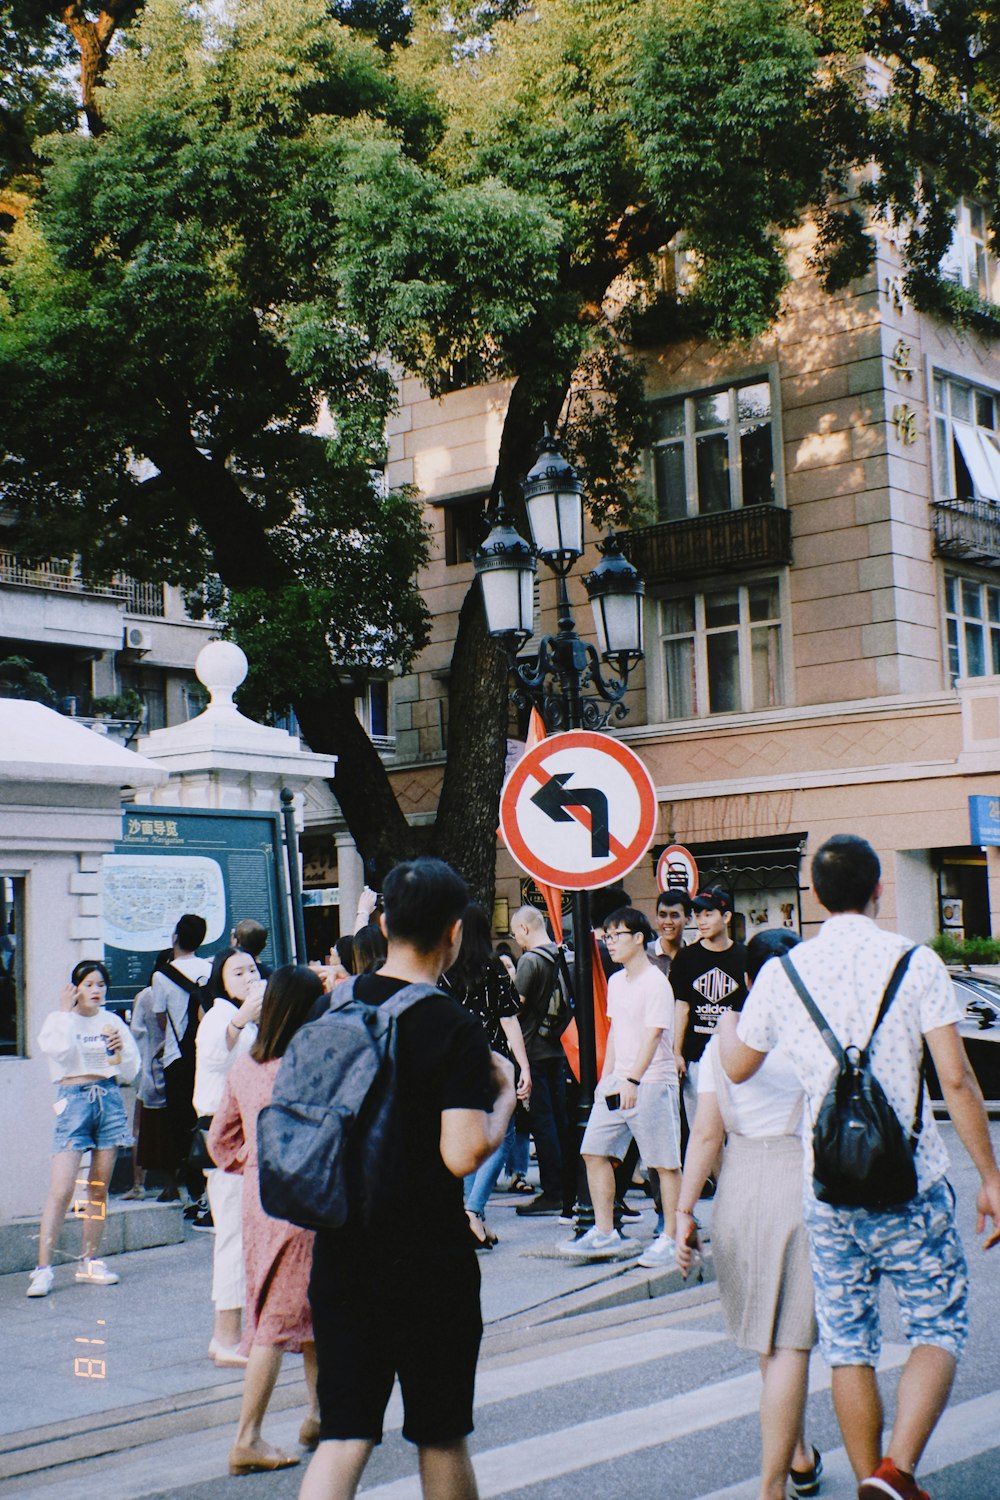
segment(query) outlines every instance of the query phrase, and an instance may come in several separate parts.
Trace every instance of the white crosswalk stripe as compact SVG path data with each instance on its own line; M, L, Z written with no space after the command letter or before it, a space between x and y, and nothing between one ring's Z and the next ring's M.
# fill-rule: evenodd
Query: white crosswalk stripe
M755 1413L759 1404L760 1380L756 1372L695 1389L645 1407L584 1422L500 1448L475 1453L475 1465L481 1500L485 1500L619 1458ZM361 1492L367 1500L418 1500L420 1493L418 1481L408 1478ZM830 1387L830 1370L815 1357L811 1363L810 1388L816 1392ZM879 1368L898 1368L904 1363L907 1351L903 1345L886 1345Z

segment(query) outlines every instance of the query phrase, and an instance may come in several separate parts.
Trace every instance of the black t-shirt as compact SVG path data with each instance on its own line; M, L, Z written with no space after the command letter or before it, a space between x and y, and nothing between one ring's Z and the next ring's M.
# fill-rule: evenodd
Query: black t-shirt
M691 1062L698 1061L715 1029L719 1016L734 1008L740 1008L746 997L745 977L746 951L744 944L734 943L727 949L720 952L707 949L700 940L681 949L673 960L668 976L676 999L688 1004L690 1008L682 1049L685 1060Z
M397 1082L402 1154L399 1190L393 1208L391 1227L376 1234L376 1241L391 1232L410 1254L415 1246L434 1252L453 1247L465 1248L469 1238L463 1203L463 1182L448 1170L440 1154L441 1113L448 1109L491 1110L493 1099L489 1047L481 1022L451 998L437 992L414 1005L398 1020ZM368 1005L379 1005L405 986L407 981L375 973L357 977L354 994ZM331 1236L355 1238L356 1231L327 1231Z

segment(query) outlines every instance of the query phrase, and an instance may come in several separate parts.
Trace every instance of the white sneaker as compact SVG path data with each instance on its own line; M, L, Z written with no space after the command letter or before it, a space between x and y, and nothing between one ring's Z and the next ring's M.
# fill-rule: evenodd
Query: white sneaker
M103 1261L99 1259L84 1258L79 1264L75 1274L75 1281L100 1285L119 1284L120 1278L118 1274L108 1269Z
M639 1257L639 1266L674 1266L677 1248L668 1234L659 1234L653 1242Z
M45 1297L53 1290L54 1274L50 1266L44 1267L37 1267L30 1272L29 1284L26 1295L30 1297Z
M608 1260L625 1258L636 1253L636 1248L619 1231L614 1230L610 1233L603 1233L594 1226L578 1239L565 1242L559 1247L560 1253L569 1257L597 1260Z

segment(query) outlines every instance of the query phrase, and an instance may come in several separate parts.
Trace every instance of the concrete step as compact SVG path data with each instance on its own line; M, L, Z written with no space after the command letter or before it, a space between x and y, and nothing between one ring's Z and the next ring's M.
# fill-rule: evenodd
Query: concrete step
M184 1224L181 1203L159 1203L155 1199L126 1202L112 1200L108 1204L100 1251L102 1258L137 1250L179 1243L184 1239ZM0 1225L0 1274L28 1271L36 1266L40 1219L36 1217L11 1220ZM54 1263L65 1263L79 1257L82 1251L83 1212L75 1215L71 1212L67 1217Z

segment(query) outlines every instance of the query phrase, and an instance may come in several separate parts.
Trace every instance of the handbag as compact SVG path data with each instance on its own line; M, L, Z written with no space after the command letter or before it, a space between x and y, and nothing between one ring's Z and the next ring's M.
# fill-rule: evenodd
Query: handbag
M193 1130L187 1160L189 1167L203 1172L215 1169L217 1165L212 1157L208 1147L207 1138L212 1122L212 1116L198 1117Z
M833 1206L883 1211L908 1203L918 1192L915 1153L922 1127L924 1072L921 1061L915 1116L908 1136L872 1070L869 1059L873 1040L895 997L915 949L910 948L898 960L885 990L869 1040L863 1049L841 1046L787 955L780 960L784 970L838 1064L832 1084L821 1105L813 1130L814 1190L817 1199Z

